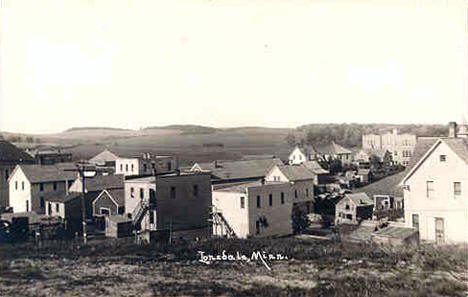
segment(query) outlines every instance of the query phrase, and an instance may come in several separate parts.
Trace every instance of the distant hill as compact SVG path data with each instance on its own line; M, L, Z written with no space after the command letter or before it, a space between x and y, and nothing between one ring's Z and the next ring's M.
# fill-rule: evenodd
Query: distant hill
M63 131L63 133L79 131L94 130L104 130L121 131L133 131L129 129L120 128L108 127L73 127Z
M170 130L178 130L182 132L182 134L209 134L216 133L218 129L211 127L204 126L198 125L170 125L166 126L155 126L143 128L142 130L155 130L159 129Z

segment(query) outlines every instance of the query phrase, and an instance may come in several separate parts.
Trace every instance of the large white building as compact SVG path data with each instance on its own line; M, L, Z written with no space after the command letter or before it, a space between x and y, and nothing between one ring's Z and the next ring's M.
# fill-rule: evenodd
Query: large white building
M405 222L408 227L418 228L421 240L439 243L453 243L468 242L468 138L460 137L451 128L450 137L435 139L436 138L419 139L414 151L414 157L405 176L400 185L404 188Z
M397 129L393 129L392 133L388 133L381 135L370 134L362 136L362 148L366 150L388 150L392 154L392 158L393 162L406 166L408 165L411 159L413 152L414 146L416 145L417 139L416 135L412 134L399 134Z
M290 184L284 182L256 181L250 183L230 186L219 189L213 191L213 234L219 236L234 236L242 238L253 236L259 237L288 235L292 233L292 204L293 198L289 197Z

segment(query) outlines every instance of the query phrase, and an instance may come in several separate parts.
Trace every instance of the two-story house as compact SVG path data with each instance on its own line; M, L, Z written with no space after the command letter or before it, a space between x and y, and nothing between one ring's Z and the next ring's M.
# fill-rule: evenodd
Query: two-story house
M299 209L305 213L309 213L313 212L314 192L315 174L304 165L277 165L271 169L269 173L265 176L265 180L271 182L281 182L288 183L290 186L288 190L288 197L291 197L290 201L293 205L294 209Z
M63 168L51 165L17 165L11 174L8 180L9 186L10 204L14 212L26 212L35 211L36 213L45 214L45 204L46 198L50 196L55 197L58 195L67 195L69 187L77 177L77 172L64 171Z
M34 164L34 159L28 154L11 143L3 139L0 134L0 208L10 206L9 199L9 193L8 180L10 176L16 165L21 164Z
M271 181L255 181L247 183L217 189L213 191L213 234L216 236L223 236L244 238L252 236L260 237L273 236L280 236L292 234L292 198L289 197L290 184L285 182Z
M421 240L439 243L451 243L468 242L468 138L459 138L456 132L451 130L450 137L446 138L420 138L415 146L413 159L400 185L404 188L404 201L405 223L408 227L416 228L419 232Z
M288 157L288 163L291 165L298 165L303 163L307 161L313 161L317 159L317 152L315 148L313 146L309 145L305 145L303 146L296 146L293 150Z

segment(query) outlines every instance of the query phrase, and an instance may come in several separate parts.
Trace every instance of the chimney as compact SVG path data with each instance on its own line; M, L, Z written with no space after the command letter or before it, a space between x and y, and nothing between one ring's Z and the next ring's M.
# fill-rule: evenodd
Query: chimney
M447 135L451 138L456 138L457 136L457 123L455 122L449 122L449 135Z

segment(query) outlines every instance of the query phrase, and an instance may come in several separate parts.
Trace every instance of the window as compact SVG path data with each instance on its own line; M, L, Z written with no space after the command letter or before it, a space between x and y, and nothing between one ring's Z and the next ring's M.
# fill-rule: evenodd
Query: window
M412 214L412 227L417 229L418 231L419 229L419 215L417 214Z
M175 197L176 199L176 189L175 187L171 187L170 190L170 197L174 199Z
M241 209L245 208L245 197L240 197L240 207Z
M18 190L18 181L15 181L15 190Z
M154 224L154 213L155 212L151 211L149 213L149 222L150 224Z
M167 165L167 170L170 171L172 170L172 166L171 162L168 162Z
M461 182L454 182L453 184L454 196L461 196Z
M143 164L144 172L148 171L147 170L147 164L145 163ZM132 169L133 171L133 168Z
M56 203L56 211L58 214L59 210L59 203Z
M273 204L273 199L272 194L269 194L269 206L272 206Z
M101 215L109 215L110 213L109 209L107 208L102 208L101 206L100 211Z
M150 204L155 204L156 202L156 198L155 191L154 189L150 189L149 192L150 200Z
M395 157L396 156L398 155L396 150L394 153Z
M284 196L284 192L281 192L281 204L284 204L285 202Z
M135 171L134 170L134 164L131 164L131 172ZM145 171L146 171L146 170L145 169Z
M140 188L140 199L143 199L144 197L144 189L142 188Z
M257 208L261 208L261 197L259 196L257 196Z
M29 212L29 200L26 200L26 212Z
M40 197L40 207L43 209L45 206L45 202L43 197Z
M39 186L40 191L44 191L44 184L42 183L40 183Z
M427 198L434 198L434 182L432 181L427 181L426 184L426 194Z
M445 155L440 155L439 158L440 162L446 162L447 156Z
M6 169L5 172L5 180L8 180L9 176L9 169Z
M123 164L120 164L120 170L122 173L123 169Z
M309 197L309 190L310 189L306 188L306 197Z
M131 198L134 198L134 189L132 186L130 189L130 194Z
M350 210L350 205L346 204L345 207L346 210Z
M260 221L257 220L256 223L256 234L260 234Z
M57 182L54 182L53 185L53 190L56 191L57 189Z
M125 171L128 172L128 164L126 164L125 167Z
M198 193L199 195L198 190L198 185L193 185L193 195L194 197L198 197Z
M24 181L22 181L21 185L22 183L22 190L26 189L25 188L24 185Z
M296 190L295 189L294 194L295 198L298 198L298 191Z

